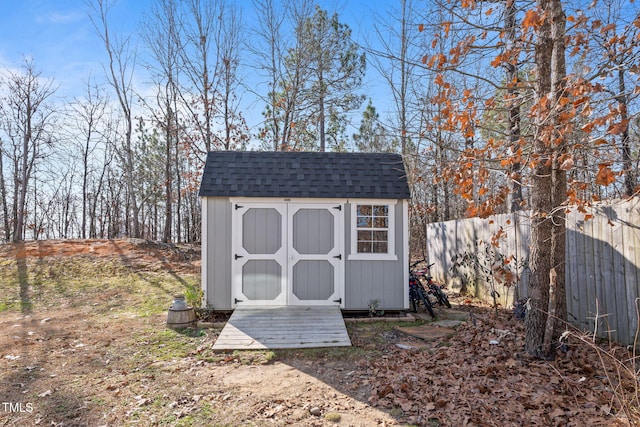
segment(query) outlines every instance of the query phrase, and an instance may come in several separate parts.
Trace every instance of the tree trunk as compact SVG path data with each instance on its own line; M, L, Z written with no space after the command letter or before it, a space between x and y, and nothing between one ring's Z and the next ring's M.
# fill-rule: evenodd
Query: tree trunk
M325 129L325 96L324 85L325 85L323 77L322 68L320 67L319 81L318 81L320 93L319 96L319 119L319 129L320 147L319 151L324 152L326 148L325 145L326 138Z
M29 156L31 140L31 123L32 107L30 103L30 98L24 99L27 103L26 107L25 130L22 139L22 154L20 175L18 180L19 186L16 213L16 221L14 225L13 238L13 242L19 242L24 240L24 226L26 211L26 196L28 188L29 168Z
M565 275L564 261L565 253L565 231L564 210L561 205L566 197L566 174L559 167L557 159L559 154L566 150L563 129L556 101L562 96L565 84L566 70L564 59L564 40L566 19L560 0L537 0L540 15L545 17L540 24L537 44L535 50L535 61L537 74L536 95L538 110L536 121L536 134L533 147L536 163L532 180L532 216L530 268L531 272L528 290L531 307L525 321L526 334L525 341L525 351L536 357L546 358L552 355L549 345L558 334L559 328L566 316ZM550 288L549 277L552 268L556 271L554 286L554 314L559 320L549 319L549 294ZM546 329L549 320L555 326Z
M508 129L509 141L512 156L516 157L519 149L519 142L521 135L520 129L521 105L519 90L517 86L519 80L517 63L506 62L506 66L507 70L506 74L507 82ZM511 166L511 190L508 198L507 205L510 212L515 212L521 209L522 196L521 173L521 166L520 162L515 161ZM517 10L515 0L507 0L506 5L505 29L507 34L507 51L512 51L516 49L515 42L517 37L516 28L516 16Z
M173 138L177 131L178 130L173 128L173 111L169 100L167 100L167 115L165 124L166 128L165 133L165 153L164 164L165 168L164 172L165 196L165 214L162 241L166 243L171 240L172 218L172 201L173 197L172 192L172 156ZM166 92L168 93L173 90L171 89L172 83L169 83Z
M624 187L626 196L631 197L635 193L637 171L633 166L631 154L629 127L628 100L627 98L624 75L625 71L621 66L618 72L618 91L619 95L617 99L619 105L621 120L624 124L624 129L622 133L622 163L624 174Z
M11 232L9 220L9 216L7 195L4 176L3 158L2 143L0 140L0 197L2 205L3 223L4 228L5 240L8 241L11 239Z

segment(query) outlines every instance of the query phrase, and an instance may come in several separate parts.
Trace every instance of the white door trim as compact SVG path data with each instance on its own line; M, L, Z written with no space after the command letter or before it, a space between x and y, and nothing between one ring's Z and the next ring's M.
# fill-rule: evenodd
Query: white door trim
M256 306L283 305L338 305L344 309L345 297L345 247L344 234L345 221L344 214L345 204L343 200L319 200L310 199L302 201L276 201L272 199L268 201L258 201L242 198L231 198L232 208L232 219L231 230L232 236L231 271L232 283L231 302L233 307L239 304ZM300 208L317 209L327 209L332 215L334 219L334 248L326 255L299 255L293 247L293 216ZM272 208L278 211L281 217L281 246L275 254L250 254L243 248L242 223L243 214L250 208ZM325 301L316 300L310 301L298 299L293 293L293 265L301 259L310 260L319 259L329 261L334 268L334 294ZM243 267L249 260L275 260L281 267L281 293L273 300L250 300L242 291L243 277Z
M287 243L288 259L288 272L287 301L288 305L339 305L342 309L344 306L344 263L345 259L344 246L344 204L336 202L332 203L293 203L288 203L287 228L288 239ZM317 255L313 254L299 254L293 246L293 223L294 225L293 216L301 209L325 209L333 215L334 225L334 246L328 254ZM333 266L334 272L334 292L327 300L300 300L293 292L293 270L296 263L301 260L320 260L327 261Z
M275 204L270 204L246 202L242 202L242 205L234 202L232 206L233 211L232 216L232 294L232 306L236 306L237 304L261 306L276 305L286 305L287 291L287 233L286 220L287 216L286 211L287 207L285 203ZM277 210L281 217L281 246L275 254L251 254L247 252L243 246L242 225L242 217L250 208L271 208ZM251 300L244 294L242 289L243 281L243 267L247 262L253 260L274 260L281 266L280 294L273 300Z

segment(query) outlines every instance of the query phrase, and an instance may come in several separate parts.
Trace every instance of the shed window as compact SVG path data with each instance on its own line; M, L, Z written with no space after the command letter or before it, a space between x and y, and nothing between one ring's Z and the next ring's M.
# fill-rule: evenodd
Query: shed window
M369 201L351 205L351 249L349 259L358 260L387 260L397 259L395 252L394 241L394 214L396 201L392 200L380 200L378 201Z
M357 253L388 253L389 221L389 205L357 205L356 209L357 221Z

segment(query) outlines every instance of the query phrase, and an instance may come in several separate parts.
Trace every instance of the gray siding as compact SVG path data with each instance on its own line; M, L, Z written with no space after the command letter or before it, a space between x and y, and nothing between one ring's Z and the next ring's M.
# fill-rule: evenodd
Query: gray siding
M400 310L407 309L404 305L405 297L404 271L409 262L404 259L404 249L406 242L403 241L403 204L401 200L395 206L395 250L398 261L381 261L377 260L371 261L347 260L345 266L345 310L368 310L371 300L380 300L379 308L387 310ZM345 249L349 253L351 237L350 230L351 225L350 214L353 205L348 203L345 207Z
M206 237L207 241L206 246L207 253L202 253L202 262L207 264L206 270L207 303L216 310L232 310L231 283L231 263L232 241L231 228L232 206L228 198L204 198L202 203L207 203L207 216Z
M372 261L348 260L350 248L351 204L345 204L344 215L345 249L346 253L345 266L345 293L344 310L368 310L370 301L378 299L380 303L379 308L387 310L405 310L405 292L404 273L409 262L405 259L404 249L407 243L403 238L403 202L399 200L395 206L394 230L395 234L395 253L398 261ZM206 288L206 302L216 310L229 310L233 309L231 268L232 258L232 236L231 232L232 212L232 205L227 197L204 197L203 202L206 206L206 225L202 226L205 232L202 258L203 284ZM319 243L321 239L316 240L308 236L300 235L296 244L305 252L314 252L327 246L330 242ZM296 289L307 298L316 297L315 292L320 292L323 296L327 290L313 286L307 289ZM320 272L312 272L313 269L305 268L295 273L303 277L315 277ZM313 245L307 243L315 241Z

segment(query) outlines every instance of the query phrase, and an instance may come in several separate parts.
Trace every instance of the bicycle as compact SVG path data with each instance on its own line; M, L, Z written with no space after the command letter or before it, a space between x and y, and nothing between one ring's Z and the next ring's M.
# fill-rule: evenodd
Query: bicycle
M451 309L451 304L449 301L449 297L442 291L443 286L433 281L433 277L431 275L431 267L436 263L432 263L426 266L428 267L413 272L416 276L424 278L427 282L427 288L426 295L428 299L430 294L435 297L437 303ZM427 261L425 259L414 262L413 266Z
M415 274L422 277L426 280L428 289L427 296L432 295L435 297L438 304L445 306L448 308L452 308L447 295L442 289L442 285L439 284L433 281L433 278L430 273L430 268L436 263L431 263L424 269L416 271ZM423 260L416 263L419 263L426 260Z
M419 304L422 304L432 317L435 318L435 316L431 302L429 299L427 292L419 278L418 274L416 274L415 267L423 261L421 260L409 265L409 293L410 301L413 312L417 312L417 308Z

